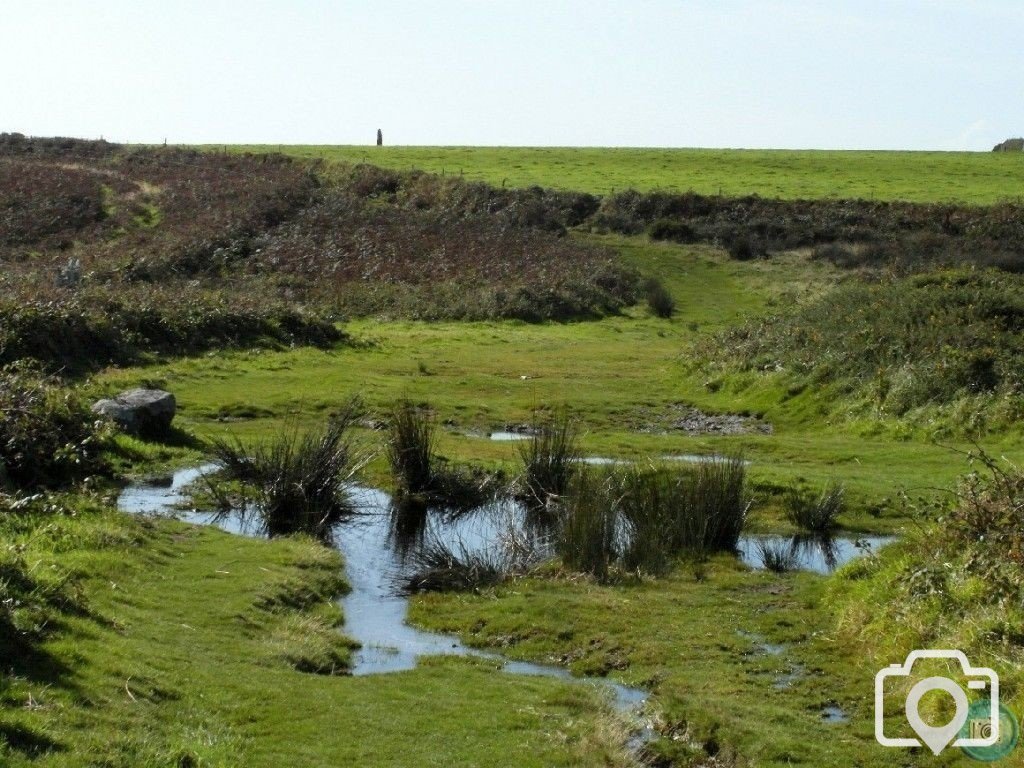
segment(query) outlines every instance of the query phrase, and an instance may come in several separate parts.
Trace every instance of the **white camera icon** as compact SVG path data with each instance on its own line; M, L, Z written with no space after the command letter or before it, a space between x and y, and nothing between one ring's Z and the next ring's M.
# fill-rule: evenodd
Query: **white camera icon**
M999 677L992 669L972 666L964 653L957 650L913 650L902 664L894 664L879 671L875 679L875 735L878 742L885 747L919 747L923 743L937 755L948 746L974 748L991 746L999 742ZM970 690L987 691L990 711L988 721L983 728L970 727L968 738L957 738L967 720L970 704L963 688L948 677L928 677L914 685L907 696L905 708L908 723L921 739L887 737L884 732L884 691L887 678L909 677L914 664L920 659L949 659L958 661ZM924 722L918 710L921 698L931 690L942 690L952 695L957 712L949 723L941 727L933 727Z

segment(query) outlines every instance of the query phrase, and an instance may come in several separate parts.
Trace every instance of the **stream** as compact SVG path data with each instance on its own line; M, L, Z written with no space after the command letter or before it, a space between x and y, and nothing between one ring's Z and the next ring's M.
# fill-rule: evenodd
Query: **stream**
M414 628L406 622L409 600L398 590L398 578L409 570L405 555L428 537L464 551L483 551L494 546L508 528L523 525L523 510L514 502L496 502L470 515L452 517L441 514L424 515L425 524L410 535L397 536L390 495L375 489L357 486L352 497L358 515L340 525L334 542L344 557L351 592L342 599L346 634L361 644L353 655L352 675L372 675L414 669L420 657L434 655L472 656L493 660L505 673L546 677L603 687L611 693L616 710L628 715L636 726L629 746L635 750L656 737L653 727L641 714L650 693L601 678L576 677L561 667L509 660L496 653L473 649L463 644L458 637ZM235 515L220 517L210 513L184 510L187 486L218 467L209 464L176 472L162 483L134 484L125 487L118 500L118 508L128 513L169 516L195 524L214 525L233 534L259 536L259 528ZM890 537L837 538L826 540L749 534L741 538L737 554L750 568L763 568L757 545L759 541L788 546L796 555L795 568L827 574L852 559L892 541ZM776 684L786 686L792 682L783 675Z
M414 669L420 656L443 655L472 656L494 660L508 674L547 677L605 688L611 693L615 708L632 718L635 729L628 745L635 750L655 737L653 726L640 715L650 693L601 678L574 677L569 670L559 667L509 660L497 654L467 647L455 636L421 630L407 624L408 597L400 594L395 583L403 570L402 548L392 533L391 498L383 491L359 486L352 497L359 515L339 525L342 530L334 539L344 558L351 591L342 600L345 633L362 645L353 655L352 675L382 674ZM218 467L211 464L177 471L164 483L142 483L127 485L118 499L118 509L130 513L171 517L196 524L213 525L232 534L259 536L257 528L245 524L238 516L219 517L213 514L182 509L187 500L186 487ZM471 549L490 545L508 510L496 504L490 514L465 516L455 521L431 523L430 535Z

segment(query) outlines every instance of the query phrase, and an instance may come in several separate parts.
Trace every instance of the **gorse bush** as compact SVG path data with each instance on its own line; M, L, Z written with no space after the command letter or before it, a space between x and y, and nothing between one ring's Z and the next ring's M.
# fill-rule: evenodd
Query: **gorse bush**
M648 305L652 312L658 317L665 319L671 318L675 310L675 301L671 294L661 281L655 278L651 278L645 283L645 294Z
M830 598L837 607L840 632L849 639L861 645L869 659L898 659L914 648L944 647L961 649L976 665L989 663L999 670L1006 691L1018 688L1024 663L1024 496L1024 476L1020 469L981 454L972 458L981 466L962 480L951 500L946 498L919 510L923 524L910 532L903 541L890 545L875 557L858 559L838 572Z
M830 482L817 494L812 490L794 484L788 487L784 495L785 511L788 520L796 526L810 533L826 533L837 526L839 517L845 510L845 489L842 484Z
M897 415L926 404L945 404L964 397L1012 396L1024 390L1024 349L1019 341L1024 328L1024 278L991 271L957 271L882 280L875 283L847 283L793 311L759 320L728 332L714 342L715 355L723 350L744 369L763 371L781 370L819 382L848 382L871 397L880 411Z
M1024 219L1019 202L982 207L956 204L928 204L858 200L784 200L754 196L728 197L627 190L605 197L589 223L596 228L634 235L647 229L652 238L685 242L704 242L724 247L737 259L757 258L771 251L818 246L817 256L846 267L882 267L906 270L962 265L992 266L1011 271L1024 271ZM828 250L819 246L838 243L842 247Z
M92 370L108 364L140 363L150 353L194 354L213 348L305 344L326 347L348 338L330 322L275 301L266 302L251 295L240 297L237 293L199 291L193 286L144 287L131 288L114 297L92 289L54 301L0 300L0 363L31 359L50 368L72 373Z
M101 454L104 438L102 429L74 391L62 387L60 383L24 366L0 368L0 488L7 484L22 488L64 484L106 470Z
M361 411L360 402L352 400L345 409L322 427L303 433L293 426L287 427L276 437L249 447L237 439L217 438L212 443L212 449L226 479L237 481L249 490L260 526L269 537L303 532L327 540L335 524L354 512L350 492L357 473L365 463L366 457L357 452L351 442L350 431ZM240 510L243 517L249 510Z

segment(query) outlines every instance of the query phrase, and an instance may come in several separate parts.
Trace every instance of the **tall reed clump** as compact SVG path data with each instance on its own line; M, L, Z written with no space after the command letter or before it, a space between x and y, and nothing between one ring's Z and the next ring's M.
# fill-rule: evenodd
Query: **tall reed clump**
M421 547L412 550L409 556L412 571L399 578L398 587L404 593L458 591L474 589L499 584L513 573L512 564L506 561L500 552L492 550L480 551L470 549L461 542L450 545L437 536L429 534Z
M616 479L618 504L628 535L628 543L622 557L623 566L630 571L659 575L671 569L681 536L674 532L681 519L685 519L685 510L681 508L680 472L648 467L630 469Z
M838 518L845 510L845 489L843 485L835 482L829 482L817 496L809 489L793 485L788 488L785 495L785 509L788 520L796 526L806 531L817 534L825 534L835 528L838 522Z
M693 468L641 467L628 470L618 480L617 505L626 524L628 544L623 553L623 564L627 569L657 574L668 570L676 557L682 554L698 555L711 551L732 551L736 549L749 509L745 486L745 462L739 457L725 457L702 462Z
M354 399L341 412L322 427L304 433L294 426L288 426L272 439L248 447L237 439L220 438L213 441L212 449L226 479L240 482L250 493L259 522L265 533L270 536L304 533L328 540L333 525L354 512L349 494L356 475L367 459L352 447L350 431L362 408Z
M571 492L561 515L555 539L555 549L565 566L573 570L590 574L600 581L607 581L620 556L622 547L619 535L619 520L614 478L608 473L600 473L593 470L585 470L577 474L572 483Z
M391 469L402 491L415 494L431 491L434 484L434 452L436 444L436 431L428 413L407 400L402 400L395 405L391 414L386 452Z
M714 551L732 551L736 549L745 524L750 507L746 492L746 463L740 455L733 455L700 462L691 472L689 479L684 485L688 495L687 504L689 509L687 524L678 528L693 541L698 541L703 549Z
M756 543L756 549L762 565L766 570L776 573L785 573L795 570L799 561L797 548L791 543L773 541L762 539Z
M535 423L533 438L521 444L519 452L524 465L523 482L527 504L536 507L545 507L565 496L579 467L578 428L567 409L563 410Z
M449 466L444 458L435 454L436 430L426 406L421 407L403 399L395 405L391 414L386 452L392 472L396 480L396 498L399 510L421 515L423 506L429 504L457 511L465 511L481 506L500 493L502 473L492 473L478 468Z

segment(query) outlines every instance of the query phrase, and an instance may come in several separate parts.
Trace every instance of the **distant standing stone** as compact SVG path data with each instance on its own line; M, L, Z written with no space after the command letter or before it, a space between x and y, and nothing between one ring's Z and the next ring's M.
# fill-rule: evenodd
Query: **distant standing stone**
M382 146L383 144L383 137L382 130L378 129L377 133L376 142L377 146Z
M158 436L167 432L176 413L176 401L173 394L162 390L138 388L123 392L112 399L102 399L93 404L91 410L113 421L126 432L137 435Z

